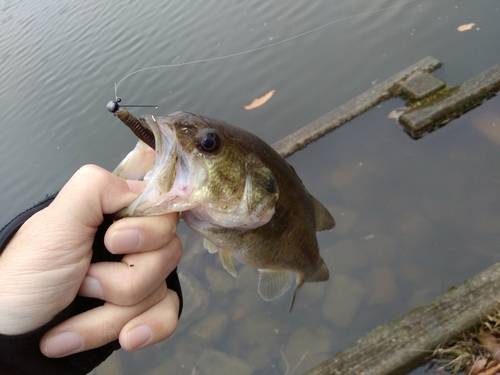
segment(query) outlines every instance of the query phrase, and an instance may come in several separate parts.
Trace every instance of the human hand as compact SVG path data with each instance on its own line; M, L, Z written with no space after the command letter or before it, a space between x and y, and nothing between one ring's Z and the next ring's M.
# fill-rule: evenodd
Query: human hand
M125 254L121 262L90 263L92 255L92 245L98 226L103 222L103 214L113 213L129 204L142 189L142 182L126 181L96 166L84 166L70 179L50 205L27 220L6 247L0 257L0 334L15 335L25 333L44 325L73 301L76 295L103 299L104 305L74 316L49 330L40 341L40 351L48 357L60 357L102 346L118 338L124 350L133 350L156 343L170 336L177 326L179 302L176 292L167 289L165 279L179 263L182 253L182 246L175 232L177 225L177 213L153 217L125 218L113 223L106 232L104 242L110 253Z

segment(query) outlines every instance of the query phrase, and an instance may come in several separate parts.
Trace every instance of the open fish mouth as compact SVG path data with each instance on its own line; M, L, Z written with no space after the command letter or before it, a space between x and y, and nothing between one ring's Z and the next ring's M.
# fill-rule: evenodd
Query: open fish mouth
M116 213L115 217L160 215L165 213L190 211L199 221L225 228L254 229L267 223L272 217L275 210L274 205L279 195L275 179L271 171L263 165L258 156L245 153L236 161L234 157L235 149L241 150L228 135L230 125L223 125L219 122L187 112L175 112L167 116L155 117L149 114L134 120L134 126L144 132L149 133L147 141L150 147L140 139L135 149L119 164L114 173L122 178L143 180L146 185L142 193L127 207Z
M192 174L192 157L180 146L176 132L175 117L177 113L157 118L151 115L146 115L140 118L141 125L153 133L155 141L155 151L140 140L133 151L117 166L114 173L123 178L142 180L146 183L145 189L129 206L116 213L115 217L136 216L148 216L188 210L196 205L191 198L193 187L197 183L202 183L205 176L202 170Z

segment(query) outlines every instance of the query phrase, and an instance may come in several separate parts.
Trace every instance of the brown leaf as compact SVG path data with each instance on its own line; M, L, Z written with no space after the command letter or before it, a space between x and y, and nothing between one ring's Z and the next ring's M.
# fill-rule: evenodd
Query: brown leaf
M468 23L470 24L465 24L458 27L457 29L459 32L468 31L466 30L471 30L475 25L475 23Z
M274 94L276 90L272 90L268 92L268 93L261 97L253 100L249 105L244 106L244 107L246 110L250 110L261 106L267 102Z
M466 373L472 375L478 375L484 370L485 370L487 363L487 359L483 358L479 359L477 359L469 369L468 368Z
M500 372L500 364L497 363L497 364L492 367L489 368L478 374L479 375L494 375L498 373L499 370Z
M481 338L481 343L483 347L487 350L495 357L497 357L500 352L500 347L498 341L494 335L490 334L483 334Z
M500 116L492 113L486 113L474 119L474 123L477 129L498 145L500 146Z

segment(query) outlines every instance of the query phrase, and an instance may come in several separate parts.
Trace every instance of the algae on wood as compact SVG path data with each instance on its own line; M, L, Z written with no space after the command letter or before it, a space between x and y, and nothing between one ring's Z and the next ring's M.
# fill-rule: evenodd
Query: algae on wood
M494 95L500 90L500 63L490 68L476 76L466 81L457 87L447 90L449 95L438 96L435 100L431 100L423 105L411 109L400 116L399 121L410 135L415 138L421 137L424 134L435 129L440 126L461 115L480 104L485 100Z

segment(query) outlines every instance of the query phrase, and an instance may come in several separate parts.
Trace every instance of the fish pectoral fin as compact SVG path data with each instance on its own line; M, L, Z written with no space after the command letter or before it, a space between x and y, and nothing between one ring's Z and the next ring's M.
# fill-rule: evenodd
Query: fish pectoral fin
M314 216L315 228L317 232L333 229L335 225L335 221L333 217L327 209L315 198L309 194L311 202L313 206Z
M219 253L219 257L223 266L233 277L237 277L237 273L233 265L230 252L223 248L217 246L210 241L208 239L204 238L203 244L206 249L211 253Z
M271 270L259 269L260 274L259 278L258 291L260 296L266 301L273 300L281 296L288 290L292 283L293 279L290 271L284 270Z
M219 257L223 266L233 277L237 277L237 273L233 265L230 252L227 250L222 248L218 248Z
M213 254L218 252L219 248L211 242L205 238L204 239L203 244L204 248L208 250L209 253Z

